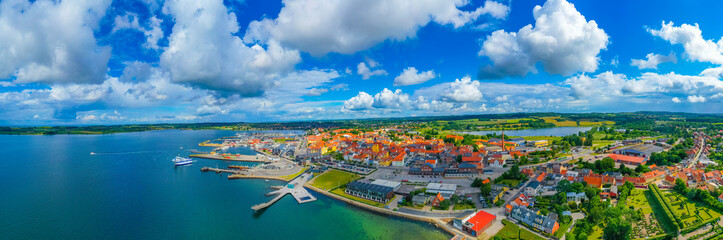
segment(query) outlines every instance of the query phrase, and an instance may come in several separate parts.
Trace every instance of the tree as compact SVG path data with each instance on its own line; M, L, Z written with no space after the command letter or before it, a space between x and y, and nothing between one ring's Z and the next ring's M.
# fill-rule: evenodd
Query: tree
M460 198L459 197L458 195L454 194L450 197L450 200L451 202L456 204L457 203L458 203Z
M488 184L482 184L480 188L481 194L486 197L491 195L491 183L486 183Z
M442 201L439 204L439 208L446 210L447 209L450 207L450 201L446 199Z
M572 186L568 180L561 180L558 184L556 188L558 192L562 192L564 193L571 192L572 190Z
M605 216L603 215L603 211L602 207L598 206L595 206L591 208L589 212L588 219L591 222L597 224L601 222Z
M459 163L463 162L462 161L463 156L461 155L457 155L456 157L456 161Z
M481 187L482 183L483 180L480 178L475 178L472 183L471 186L472 187Z
M687 187L685 181L684 182L681 178L677 178L675 181L675 183L674 190L682 194L686 194L687 190Z
M630 234L632 227L629 221L626 221L619 217L609 219L607 226L604 228L603 237L606 240L626 240L630 239Z

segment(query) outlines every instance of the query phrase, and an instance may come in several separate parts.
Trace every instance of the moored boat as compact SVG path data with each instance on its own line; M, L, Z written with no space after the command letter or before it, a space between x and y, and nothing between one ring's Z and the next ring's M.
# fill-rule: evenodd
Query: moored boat
M191 158L186 158L178 156L174 158L173 161L175 165L176 166L180 166L192 164L193 162Z

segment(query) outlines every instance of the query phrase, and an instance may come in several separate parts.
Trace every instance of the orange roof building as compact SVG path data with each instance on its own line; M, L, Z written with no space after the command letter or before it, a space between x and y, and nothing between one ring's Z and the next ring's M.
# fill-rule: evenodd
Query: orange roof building
M496 218L496 216L492 214L486 212L482 210L477 212L460 221L456 221L455 220L455 224L459 224L457 222L461 223L461 229L469 233L473 236L478 237L483 232L490 226L491 226Z
M646 160L646 158L640 157L631 156L616 154L610 154L607 156L613 159L617 162L630 165L638 165L643 164Z

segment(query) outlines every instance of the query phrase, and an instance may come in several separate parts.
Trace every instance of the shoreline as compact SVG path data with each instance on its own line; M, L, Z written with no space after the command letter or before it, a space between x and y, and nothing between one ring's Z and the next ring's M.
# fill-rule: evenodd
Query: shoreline
M244 162L250 162L265 163L269 163L273 162L269 160L257 159L252 159L252 157L256 157L256 155L241 155L240 157L234 156L229 156L232 158L227 158L210 154L190 154L189 157L193 158L197 158L215 160L229 161ZM244 156L249 156L247 157Z
M342 197L324 190L314 187L307 183L303 186L313 191L329 197L346 203L353 206L379 214L401 218L414 221L428 223L433 224L437 228L442 230L453 236L460 235L464 236L471 239L478 239L466 233L453 228L445 223L439 219L419 216L395 211L388 209L374 207L366 204Z

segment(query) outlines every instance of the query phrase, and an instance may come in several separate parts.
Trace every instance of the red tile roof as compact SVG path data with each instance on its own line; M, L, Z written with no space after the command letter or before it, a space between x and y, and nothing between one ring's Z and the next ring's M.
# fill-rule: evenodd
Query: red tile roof
M473 224L472 228L475 232L479 232L485 226L486 226L496 218L496 216L481 210L479 211L466 222Z
M607 156L613 159L617 162L622 161L631 163L640 164L644 162L646 158L630 156L617 154L610 154Z

